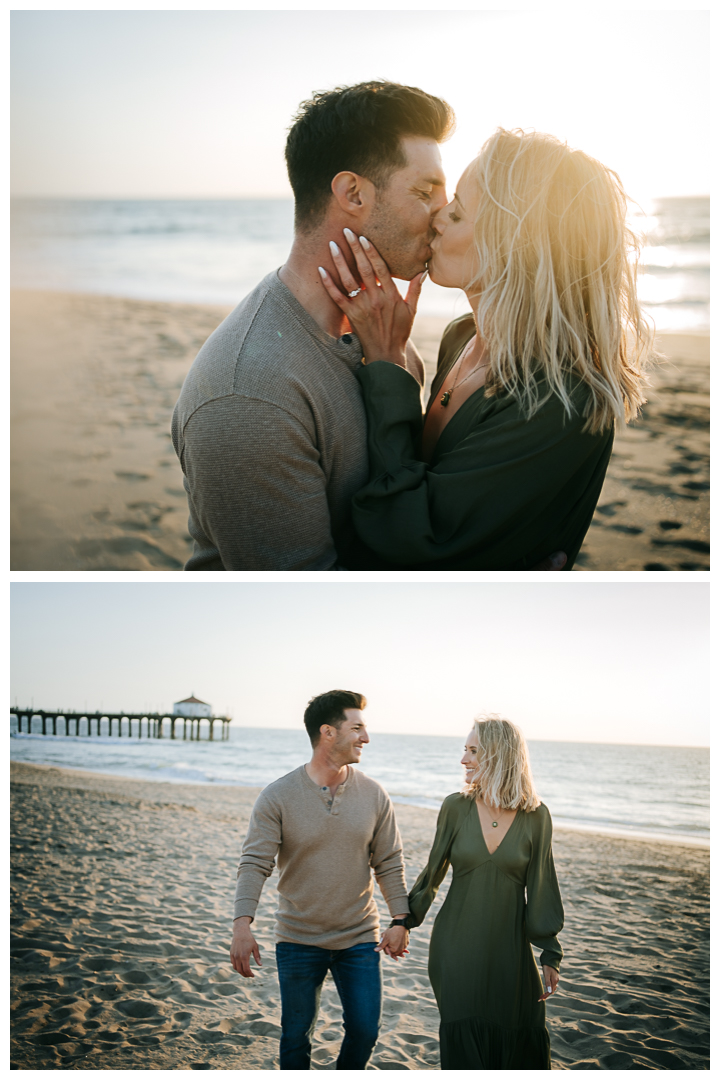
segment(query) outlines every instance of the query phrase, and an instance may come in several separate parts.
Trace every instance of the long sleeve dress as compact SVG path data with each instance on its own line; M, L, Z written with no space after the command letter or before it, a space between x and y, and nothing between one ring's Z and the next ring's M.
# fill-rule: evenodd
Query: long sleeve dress
M552 822L544 803L532 812L518 811L501 844L492 855L487 849L475 802L458 793L446 798L439 814L435 838L428 862L409 894L411 927L421 924L450 866L454 869L451 886L433 926L429 956L429 975L440 1012L441 1069L550 1069L550 1044L545 1022L542 981L531 948L531 943L542 949L541 963L559 970L562 950L556 937L563 925L563 909L552 856Z
M353 522L360 540L374 554L363 559L360 547L348 569L445 570L527 570L558 549L568 554L565 570L571 571L599 499L613 443L613 426L595 435L583 431L589 388L574 376L567 384L576 412L569 418L555 393L527 420L515 398L503 393L487 397L483 386L462 403L440 434L431 462L427 465L419 456L423 417L418 384L406 370L382 360L357 369L368 420L369 482L353 497ZM431 398L435 397L447 373L476 330L472 314L451 322L443 337Z

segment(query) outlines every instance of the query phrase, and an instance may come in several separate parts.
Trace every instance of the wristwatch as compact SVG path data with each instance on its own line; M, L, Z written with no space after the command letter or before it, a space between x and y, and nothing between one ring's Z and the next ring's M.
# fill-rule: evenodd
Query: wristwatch
M390 924L390 928L397 926L402 926L409 932L411 928L408 926L409 915L407 915L402 918L394 918Z

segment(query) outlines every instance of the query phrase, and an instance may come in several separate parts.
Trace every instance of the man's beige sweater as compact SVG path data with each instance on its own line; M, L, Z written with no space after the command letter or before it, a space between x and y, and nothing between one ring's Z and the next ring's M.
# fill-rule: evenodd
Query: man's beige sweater
M349 766L348 777L331 799L329 790L314 784L303 765L263 789L255 804L238 868L234 917L254 916L262 888L277 862L279 870L276 940L311 945L334 950L379 940L379 912L373 896L372 869L393 917L409 911L400 840L391 801L382 786Z

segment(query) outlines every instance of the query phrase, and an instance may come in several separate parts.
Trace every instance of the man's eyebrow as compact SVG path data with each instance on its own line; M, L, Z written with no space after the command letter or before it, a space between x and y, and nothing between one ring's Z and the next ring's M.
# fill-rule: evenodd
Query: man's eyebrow
M426 177L417 181L414 187L419 188L424 185L429 185L433 187L444 187L447 181L443 178L430 177Z

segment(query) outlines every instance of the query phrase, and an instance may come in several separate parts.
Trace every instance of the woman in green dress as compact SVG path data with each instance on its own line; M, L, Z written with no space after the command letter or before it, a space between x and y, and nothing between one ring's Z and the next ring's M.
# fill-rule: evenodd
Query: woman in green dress
M466 771L464 791L448 796L440 811L434 843L426 866L411 891L409 927L421 924L450 866L453 872L451 887L433 926L429 957L429 974L440 1012L441 1069L550 1069L550 1043L545 1021L545 1000L556 991L562 950L556 938L563 925L563 909L552 856L552 826L549 812L535 791L525 739L517 727L505 719L478 717L469 736L462 761ZM542 981L532 953L531 943L541 949Z
M358 371L367 413L370 481L353 499L353 519L358 535L373 554L350 569L528 570L554 550L567 552L566 570L571 570L599 499L612 447L615 422L634 419L643 400L644 366L651 336L638 305L631 251L636 245L626 226L626 197L618 178L600 163L546 135L499 130L464 172L453 200L435 215L429 274L438 285L463 289L473 311L450 324L443 338L428 408L424 418L417 383L407 368L407 345L423 277L412 280L406 299L400 295L383 260L368 239L344 230L358 270L351 272L337 244L330 248L346 296L319 267L328 293L348 317L363 346L365 363Z

